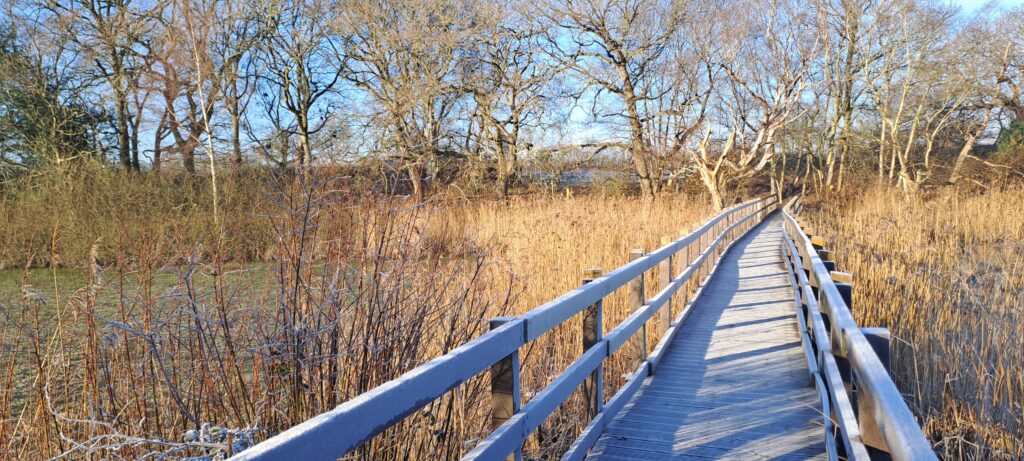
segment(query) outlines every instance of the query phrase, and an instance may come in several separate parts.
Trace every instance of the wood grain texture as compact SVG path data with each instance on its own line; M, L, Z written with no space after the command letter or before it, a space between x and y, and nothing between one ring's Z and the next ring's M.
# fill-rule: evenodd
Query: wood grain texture
M818 393L808 385L808 372L799 336L793 292L782 263L781 242L781 220L776 215L746 236L724 257L701 298L670 347L664 360L635 396L614 419L589 454L587 460L731 459L754 460L825 459L824 433Z

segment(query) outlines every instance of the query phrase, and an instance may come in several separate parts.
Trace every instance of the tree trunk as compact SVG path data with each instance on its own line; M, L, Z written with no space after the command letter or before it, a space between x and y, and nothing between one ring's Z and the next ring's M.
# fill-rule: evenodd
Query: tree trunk
M154 133L153 165L152 164L153 171L159 174L162 164L162 141L165 128L165 124L167 119L167 112L164 111Z
M844 115L844 124L840 142L841 146L838 177L836 188L837 191L841 191L843 187L845 172L845 166L847 157L851 155L852 143L852 110L853 110L848 99Z
M189 174L195 174L195 146L191 132L183 135L176 115L168 110L170 118L169 123L169 130L174 137L175 145L175 150L180 153L184 170Z
M126 172L132 170L132 164L130 152L130 135L129 130L127 97L122 90L115 88L114 93L116 112L116 127L118 142L118 154L120 163Z
M153 171L159 174L161 167L162 142L159 131L155 136L153 155L153 166L152 164Z
M503 200L507 200L513 177L515 173L517 160L515 154L508 151L515 148L507 146L509 144L504 144L499 147L500 157L498 162L496 187L499 197Z
M183 145L181 150L183 167L188 174L196 174L195 159L195 154L194 147L191 141L190 141Z
M241 166L243 160L242 156L240 138L240 113L237 98L232 97L230 101L231 121L231 137L233 152L233 161L236 166Z
M298 117L299 141L299 150L296 154L296 158L295 160L297 169L301 169L305 165L312 162L312 156L309 141L308 113L304 112Z
M131 129L131 167L133 171L141 171L139 148L139 132L141 120L141 116L136 116L132 122Z
M952 168L948 182L955 185L960 179L960 174L964 161L970 153L979 135L983 132L989 121L991 113L991 109L987 109L983 117L982 121L977 129L971 131L968 135L964 145L960 151Z
M499 170L498 175L496 187L499 198L503 200L507 200L509 195L511 176Z
M715 211L720 211L724 209L724 202L721 194L720 189L717 184L705 183L710 196L711 201Z
M724 202L719 185L718 172L702 166L700 169L700 174L701 180L707 191L713 207L715 211L721 211L724 207Z
M632 141L631 144L631 154L635 171L639 179L642 196L648 200L654 199L654 188L646 155L646 150L644 144L642 127L637 116L631 116L630 120ZM630 115L635 115L636 111L633 108Z
M280 159L278 164L281 169L286 169L289 162L290 155L290 138L287 132L281 131L277 136L281 139L277 146L277 154L279 159Z
M407 167L409 177L413 190L413 194L417 202L423 202L425 197L424 190L424 186L422 181L423 175L423 168L419 161L409 163Z
M977 138L977 133L972 132L967 138L958 155L952 168L948 182L951 184L957 184L960 179L960 175L963 164L966 158L972 150Z
M625 69L619 69L625 84L625 91L622 95L627 107L627 116L629 120L631 135L631 142L630 149L635 171L639 179L642 196L648 200L653 200L655 196L655 191L648 161L646 145L644 138L644 132L637 106L637 99L633 92L633 85L627 77L628 73Z
M879 144L878 151L878 182L881 183L884 179L884 162L885 142L886 128L883 122L883 128L880 132Z

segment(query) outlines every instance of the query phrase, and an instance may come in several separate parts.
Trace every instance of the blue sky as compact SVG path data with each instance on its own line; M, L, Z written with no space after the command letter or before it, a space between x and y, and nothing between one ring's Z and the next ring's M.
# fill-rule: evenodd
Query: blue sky
M962 6L967 11L972 11L986 4L992 0L952 0L952 3ZM1024 4L1024 0L996 0L995 3L998 3L1004 6L1016 6Z

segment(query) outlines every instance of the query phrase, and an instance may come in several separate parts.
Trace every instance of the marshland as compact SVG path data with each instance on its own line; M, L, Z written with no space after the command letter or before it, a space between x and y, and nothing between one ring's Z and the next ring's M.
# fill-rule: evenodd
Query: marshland
M854 274L852 312L858 324L890 329L892 353L891 376L935 452L944 459L1021 459L1024 454L1024 10L1019 3L912 0L719 1L655 0L393 0L366 2L311 0L5 0L0 15L0 459L223 459L341 404L488 332L490 318L519 316L581 285L587 270L625 265L635 250L650 251L699 227L724 209L756 197L802 198L801 218L823 236L839 268ZM459 385L350 453L346 459L459 459L492 430L490 381L485 372ZM575 317L520 350L523 401L529 401L582 354L581 318ZM577 390L527 440L523 454L530 459L559 459L588 423L584 396ZM621 389L635 363L623 353L604 363L605 396ZM633 313L624 289L602 301L606 331ZM661 339L651 319L648 349ZM646 292L660 289L650 276Z

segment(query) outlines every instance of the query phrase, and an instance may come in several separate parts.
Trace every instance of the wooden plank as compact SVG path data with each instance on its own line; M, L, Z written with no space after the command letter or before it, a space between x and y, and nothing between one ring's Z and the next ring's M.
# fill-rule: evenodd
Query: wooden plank
M588 451L597 441L611 420L633 396L649 375L649 367L645 360L623 387L609 400L601 414L592 420L563 457L562 461L576 461L584 459Z
M672 432L650 430L646 426L622 427L618 426L607 431L609 438L644 442L648 449L670 453L678 450L702 447L722 449L723 453L735 452L738 447L747 447L761 438L770 438L777 442L764 448L778 450L777 453L795 454L807 456L822 456L822 451L814 446L821 442L823 436L818 429L810 429L793 425L785 426L774 426L760 425L755 428L744 428L743 432L688 434L686 438L681 438ZM605 444L614 446L614 442L609 441Z
M782 262L781 220L776 216L740 240L726 253L705 285L688 318L677 326L679 333L664 348L657 370L616 417L591 451L587 459L826 459L825 438L819 393L808 385L808 369L797 319L794 286Z
M623 344L639 326L638 322L642 322L649 318L668 301L675 292L688 282L698 267L705 259L714 255L716 269L720 261L720 256L727 250L735 245L738 240L726 241L734 236L726 234L734 230L739 231L741 226L753 219L760 217L762 212L774 204L770 201L756 211L742 218L730 217L725 221L729 226L715 238L696 260L684 270L646 305L637 310L606 337L609 356ZM564 460L575 461L583 458L610 419L643 382L640 380L654 371L667 347L674 339L682 324L693 310L694 304L700 299L706 285L701 284L691 301L683 309L650 356L628 382L609 402L606 411L599 414L588 425L563 457ZM643 303L642 298L635 303ZM744 234L751 231L744 229ZM637 252L632 256L639 256Z
M685 460L698 459L786 461L793 460L825 459L825 454L806 454L800 453L791 456L785 447L806 443L801 439L792 440L786 437L776 437L778 443L754 447L744 446L728 448L708 446L682 447L677 447L673 444L656 443L651 441L614 438L609 437L608 442L595 447L594 453L598 459L605 459L602 455L616 455L618 459L647 460Z

